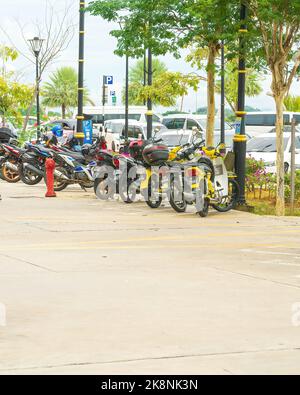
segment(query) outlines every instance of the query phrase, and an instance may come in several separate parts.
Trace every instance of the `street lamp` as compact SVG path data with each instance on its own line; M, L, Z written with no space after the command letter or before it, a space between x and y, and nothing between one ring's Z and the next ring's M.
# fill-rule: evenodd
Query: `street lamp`
M245 107L245 98L246 76L246 35L248 31L246 22L247 20L247 7L244 3L244 0L241 0L240 20L241 24L239 31L240 35L239 42L239 56L238 99L236 114L237 119L236 128L236 133L234 139L235 165L237 175L237 179L240 189L240 193L239 202L241 206L246 206L245 191L246 153L247 138L245 131L245 118L246 114Z
M126 73L125 82L125 133L124 135L125 141L126 143L128 139L129 119L129 57L128 52L126 47L126 66L125 75ZM124 19L119 20L120 30L124 30L126 23Z
M34 53L36 60L36 102L37 122L37 137L39 140L40 136L40 115L39 90L40 75L39 64L39 56L44 40L38 37L34 37L33 39L28 40L30 44L33 53Z
M221 143L225 145L225 57L224 40L222 40L221 47Z
M149 96L147 102L147 139L149 139L152 137L153 121L153 105L152 100ZM151 48L148 48L148 72L147 70L148 76L148 86L151 87L153 82L153 69L152 52Z
M84 30L85 26L85 0L79 0L79 47L78 70L78 97L77 122L77 127L75 135L81 145L83 144L85 136L83 126L84 116L83 112L84 94L84 48L85 42L84 38L85 32Z

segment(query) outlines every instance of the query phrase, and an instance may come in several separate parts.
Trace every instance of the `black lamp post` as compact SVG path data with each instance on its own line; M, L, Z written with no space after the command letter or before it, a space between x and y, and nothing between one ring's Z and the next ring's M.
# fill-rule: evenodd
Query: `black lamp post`
M77 130L75 136L78 139L80 144L83 144L84 139L83 122L84 118L83 111L84 87L84 38L85 30L84 32L85 24L85 14L84 10L85 6L85 0L80 0L79 3L79 48L78 71L78 100L77 123Z
M39 87L40 79L39 60L39 56L43 43L44 40L38 37L34 37L33 39L28 40L30 44L33 53L34 53L36 60L36 102L37 122L37 139L40 139L40 104L39 95L40 91Z
M149 97L147 101L147 139L149 139L152 137L153 121L153 112L152 101L150 97ZM148 50L148 86L152 86L153 78L153 74L152 51L150 47Z
M129 56L127 52L126 54L126 74L125 93L125 141L129 140L128 139L128 135L129 119Z
M245 98L246 76L246 35L248 31L246 23L247 13L247 8L243 1L241 0L241 6L240 17L241 23L239 31L240 35L239 46L239 64L238 95L238 101L236 113L237 121L237 128L234 140L235 164L237 179L240 189L240 195L239 202L241 206L246 205L245 194L245 181L246 159L246 152L247 138L245 132Z
M224 40L222 40L221 47L221 141L219 141L223 144L225 144L225 57Z
M146 87L147 83L147 57L146 48L144 51L144 78L143 86ZM144 98L144 106L146 105L146 101Z
M126 60L125 79L125 128L124 135L125 141L126 143L128 139L129 119L129 55L126 47ZM123 30L125 26L125 21L120 19L119 23L121 30Z

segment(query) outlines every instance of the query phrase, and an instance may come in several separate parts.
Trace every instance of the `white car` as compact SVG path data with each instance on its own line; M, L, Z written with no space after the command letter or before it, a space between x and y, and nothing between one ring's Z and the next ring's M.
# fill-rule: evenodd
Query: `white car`
M123 119L116 120L106 121L104 126L105 130L105 136L107 143L107 147L112 150L118 152L124 140L125 124L125 120ZM134 140L140 137L144 140L147 139L147 125L145 122L141 122L133 120L129 120L128 135L128 140ZM156 130L160 131L163 130L167 130L165 126L158 122L153 122L153 131Z
M176 147L184 145L192 142L193 141L203 140L203 133L197 130L196 135L193 131L189 130L172 130L166 129L168 130L164 130L157 134L157 138L162 140L163 142L170 150Z
M252 157L257 160L263 160L265 163L267 171L271 173L276 173L276 133L270 132L258 136L253 138L248 142L247 147L247 156ZM289 171L291 163L291 132L283 132L284 148L284 168L286 173ZM295 161L297 170L300 169L300 132L296 131L296 159Z
M170 115L163 117L162 122L168 129L175 129L192 130L195 126L199 130L204 133L206 131L207 119L206 115L182 114L173 114L175 115ZM225 122L225 132L235 133L235 131L229 123ZM220 120L216 118L215 122L215 126L214 130L220 133L221 127Z

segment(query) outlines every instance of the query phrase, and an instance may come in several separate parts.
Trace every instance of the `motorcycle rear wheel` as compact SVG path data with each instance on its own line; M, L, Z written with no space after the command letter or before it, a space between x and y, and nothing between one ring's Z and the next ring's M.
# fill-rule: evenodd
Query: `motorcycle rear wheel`
M176 212L181 213L187 212L186 211L187 207L187 203L182 192L182 200L178 201L175 201L175 192L174 190L175 186L175 182L174 177L171 177L170 184L170 200L169 202L171 206Z
M43 178L44 177L28 170L23 166L26 162L23 162L23 164L19 166L20 179L24 184L32 186L35 185L39 184ZM40 166L35 166L38 167Z
M0 179L5 180L4 176L3 178L2 170L2 166L0 169Z
M239 198L240 194L240 190L239 185L235 179L229 179L228 182L228 198L226 198L231 200L227 201L224 201L224 203L214 204L213 203L212 207L219 212L227 212L236 208Z
M94 180L94 191L96 196L101 200L108 200L110 196L109 195L109 188L107 184L107 177L99 177Z
M60 180L56 177L54 177L54 191L58 192L63 190L66 189L69 184L69 182L65 180ZM58 166L57 168L56 166L56 170L68 177L68 174L65 168L63 167ZM45 173L44 180L47 185L47 180L46 175Z

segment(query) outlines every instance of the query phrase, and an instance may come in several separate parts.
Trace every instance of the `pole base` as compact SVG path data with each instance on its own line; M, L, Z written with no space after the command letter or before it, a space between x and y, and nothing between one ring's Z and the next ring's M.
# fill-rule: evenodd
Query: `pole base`
M52 198L57 197L56 193L46 193L45 196L47 198Z

